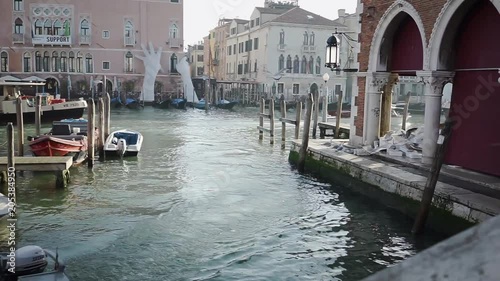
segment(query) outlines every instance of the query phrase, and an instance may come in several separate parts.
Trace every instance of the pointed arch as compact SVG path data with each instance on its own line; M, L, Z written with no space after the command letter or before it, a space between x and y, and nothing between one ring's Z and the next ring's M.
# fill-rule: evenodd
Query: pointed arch
M177 39L178 37L178 28L176 23L175 23L171 24L171 25L169 29L169 38L173 39Z
M177 73L176 64L177 66L177 57L175 53L173 53L170 58L170 72L173 73Z
M314 74L314 59L312 55L311 55L309 59L308 66L308 74Z
M292 60L291 55L289 55L287 56L286 65L287 71L288 73L292 72Z
M278 65L278 71L281 71L285 66L285 59L282 53L279 58Z
M37 72L41 72L42 70L42 56L40 51L36 51L35 54L35 71Z
M47 21L46 19L43 26L44 28L43 34L46 35L53 35L53 26L52 21L51 19L47 19Z
M7 52L6 51L2 51L1 53L0 51L0 72L8 72L9 70L9 57Z
M316 73L317 75L321 74L321 58L319 55L316 60Z
M302 74L306 74L307 72L307 60L304 54L301 61L300 73Z
M18 17L15 21L14 24L14 34L24 34L24 24L22 19Z
M25 52L23 55L23 71L26 72L31 72L31 53L29 52Z
M296 55L293 62L293 73L300 73L300 64L298 55Z
M36 19L34 25L35 29L34 31L35 35L42 35L43 33L43 24L41 20L40 19Z

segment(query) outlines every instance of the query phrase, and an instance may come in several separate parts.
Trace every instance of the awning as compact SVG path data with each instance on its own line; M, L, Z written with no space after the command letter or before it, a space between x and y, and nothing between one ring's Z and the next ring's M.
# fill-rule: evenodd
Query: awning
M38 77L36 76L32 76L22 79L22 81L31 82L46 82L46 80Z
M8 75L6 76L4 76L0 77L0 82L21 82L22 80L18 78Z
M0 86L44 86L45 84L45 82L24 82L20 81L18 82L14 82L6 81L8 82L2 81L0 79Z

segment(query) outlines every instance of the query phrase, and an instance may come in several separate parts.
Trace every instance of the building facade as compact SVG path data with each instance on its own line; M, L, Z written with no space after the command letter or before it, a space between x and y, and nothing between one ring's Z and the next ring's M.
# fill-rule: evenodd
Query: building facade
M204 56L205 55L204 50L204 46L203 42L199 42L198 44L191 46L188 47L188 55L190 64L191 76L192 77L200 76L204 75L205 71Z
M495 114L500 101L500 83L499 79L500 59L500 36L495 36L500 28L500 0L398 0L394 1L372 0L360 0L358 10L361 22L359 63L360 71L358 75L356 88L354 126L350 129L356 133L350 140L355 143L371 143L387 130L387 124L383 122L385 115L390 114L391 90L401 76L414 77L422 85L423 97L425 104L423 158L424 163L431 163L437 147L440 125L443 88L452 85L449 118L454 124L445 159L445 163L488 174L500 176L500 134L498 130L486 129L499 127L500 121Z
M230 24L226 47L226 64L222 66L225 70L224 81L241 81L254 84L261 88L263 92L277 96L284 95L287 100L294 100L297 96L309 93L315 84L323 94L328 88L331 98L335 92L343 91L345 99L350 100L351 85L345 72L333 72L324 66L326 40L336 31L357 34L357 16L346 14L344 9L339 11L339 19L332 21L305 10L295 5L277 6L270 7L268 1L265 7L256 7L248 20L235 19ZM355 67L357 47L355 43L344 41L344 37L339 37L341 41L341 60L344 66ZM329 73L331 79L325 84L323 77L324 73Z
M20 78L36 76L47 80L46 91L60 94L64 97L69 89L73 93L89 90L91 81L104 81L108 91L116 90L129 92L140 91L145 70L143 62L137 57L145 55L142 44L149 50L150 43L155 50L162 49L161 62L162 69L157 77L157 85L155 91L179 91L180 78L175 69L176 62L183 54L183 0L154 1L150 0L107 0L105 4L99 0L78 1L68 0L60 4L36 0L4 0L0 14L0 39L1 75L10 75ZM102 89L102 84L97 85Z

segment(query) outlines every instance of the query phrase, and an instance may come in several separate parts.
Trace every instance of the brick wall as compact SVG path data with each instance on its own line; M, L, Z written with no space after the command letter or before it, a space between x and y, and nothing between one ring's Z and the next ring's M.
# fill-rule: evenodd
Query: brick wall
M359 64L359 72L368 72L370 48L375 31L381 18L389 7L395 2L392 0L362 0L363 6L363 12L361 18L361 32L358 37L360 44L360 52L358 56ZM426 40L428 45L435 22L442 8L448 0L407 0L417 11L421 17L424 28ZM366 89L366 78L358 78L359 93L356 102L358 109L357 117L355 122L356 128L356 136L363 136L364 114L364 106Z

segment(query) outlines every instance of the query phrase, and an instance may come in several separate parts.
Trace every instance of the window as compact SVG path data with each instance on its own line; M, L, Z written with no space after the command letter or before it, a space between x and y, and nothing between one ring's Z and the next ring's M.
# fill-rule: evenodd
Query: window
M236 33L236 28L231 28L231 35L237 34Z
M14 0L14 11L23 11L24 9L23 5L23 1L21 0Z
M67 72L67 56L65 51L63 51L61 52L60 61L60 71L63 72Z
M29 52L25 52L23 56L23 68L24 72L31 72L31 54Z
M314 74L314 60L312 56L310 56L308 64L308 74Z
M321 58L318 56L316 60L316 74L318 74L318 76L321 72Z
M203 75L204 71L204 68L202 67L198 67L197 70L197 75L199 76Z
M294 95L298 95L299 93L299 86L301 85L297 84L293 84L293 93Z
M40 52L38 50L35 54L35 71L40 72L42 71L42 57Z
M134 31L134 27L131 21L126 21L124 31L124 35L125 45L134 45L135 43Z
M52 54L52 68L53 72L59 72L60 70L60 60L57 52L55 50Z
M254 65L254 72L257 72L257 68L258 70L257 65L257 60L255 60Z
M8 72L8 56L7 52L3 51L0 55L0 66L1 64L0 71L3 72Z
M238 74L241 74L239 75L243 74L243 65L242 64L238 64Z
M252 29L255 25L255 21L253 20L251 20L251 25L250 25Z
M255 21L255 25L258 26L260 25L260 18L256 18Z
M81 21L80 28L80 34L83 35L90 35L90 27L89 22L85 19Z
M298 56L295 56L293 63L293 73L299 73L300 69L300 64Z
M54 35L60 35L60 36L64 35L64 29L62 28L62 24L59 20L55 20L53 25L53 29Z
M23 21L19 18L18 17L15 21L14 32L16 34L24 34L24 32Z
M283 94L284 92L284 83L278 83L278 94Z
M53 31L52 22L50 19L47 19L44 23L44 33L42 34L47 35L53 35Z
M83 54L79 52L77 53L76 64L76 72L81 73L83 73Z
M309 41L309 45L314 46L315 42L315 36L314 32L311 32L310 38Z
M292 59L290 55L288 55L287 58L286 64L287 72L290 73L292 69Z
M92 55L90 54L86 54L85 61L86 69L86 73L93 73L93 64Z
M125 71L128 72L132 72L133 70L133 56L131 52L129 51L128 51L125 56Z
M203 62L204 60L204 56L202 55L197 55L197 61L199 62Z
M70 36L71 34L70 26L70 22L69 20L65 20L64 22L63 29L64 27L63 34L65 36Z
M278 67L278 71L280 71L284 68L285 64L284 57L282 53L279 58Z
M43 33L43 25L41 20L37 19L35 22L35 35L42 35Z
M307 60L305 56L303 56L301 63L301 67L300 71L301 69L300 73L302 74L306 74L307 72Z
M110 70L110 62L108 61L103 61L102 64L102 69L105 70Z
M170 0L171 3L179 3L179 0Z
M304 40L303 45L308 45L309 39L309 37L307 31L304 33Z
M282 29L280 33L280 39L279 44L281 45L285 44L285 33L283 29Z
M44 52L43 61L43 71L45 72L49 72L50 70L50 61L49 61L50 59L49 52L47 51Z
M69 58L68 62L69 66L69 72L75 72L75 59L74 52L70 51L69 54Z
M110 34L109 30L103 30L102 33L102 38L104 39L108 39L110 38Z
M177 56L175 54L171 54L173 55L170 58L170 72L173 73L177 73L176 64L177 66Z
M259 42L259 38L254 38L254 50L257 50L258 48Z
M174 39L176 39L178 36L178 28L176 24L172 24L169 31L169 38Z

